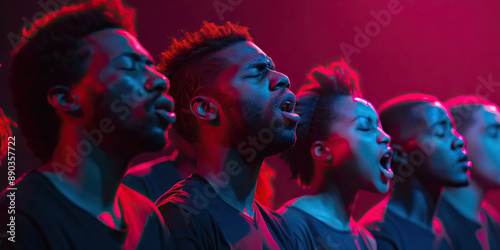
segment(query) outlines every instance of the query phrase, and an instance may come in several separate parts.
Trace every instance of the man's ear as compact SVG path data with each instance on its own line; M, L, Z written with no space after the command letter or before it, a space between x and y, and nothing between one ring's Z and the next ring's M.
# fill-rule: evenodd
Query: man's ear
M191 99L190 108L193 114L199 118L206 121L211 122L216 121L219 117L218 112L219 108L218 107L218 103L212 99L208 97L202 96L197 96Z
M71 92L71 88L67 86L61 85L55 85L49 89L47 96L49 104L58 110L66 112L72 112L70 113L76 112L81 110L80 102L77 95Z
M330 149L325 145L323 141L318 140L318 141L313 142L310 149L310 152L314 160L315 159L325 163L332 163L333 161L333 156Z

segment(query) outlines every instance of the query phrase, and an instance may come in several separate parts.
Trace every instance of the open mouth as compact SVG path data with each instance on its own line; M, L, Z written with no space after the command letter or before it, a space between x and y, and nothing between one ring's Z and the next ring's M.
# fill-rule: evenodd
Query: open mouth
M279 109L282 111L287 112L292 112L294 107L294 105L291 101L287 100L286 100L280 105Z
M175 122L176 118L176 114L174 112L174 105L172 101L167 98L161 97L157 100L157 101L154 106L155 112L159 119L161 124L166 127Z
M393 152L392 149L386 149L380 160L381 170L382 174L387 178L393 178L394 174L391 168L391 164L392 156Z
M280 111L281 111L283 116L287 121L291 122L296 123L300 120L300 116L297 114L292 111L294 111L295 103L295 95L291 93L287 93L284 97L279 107Z

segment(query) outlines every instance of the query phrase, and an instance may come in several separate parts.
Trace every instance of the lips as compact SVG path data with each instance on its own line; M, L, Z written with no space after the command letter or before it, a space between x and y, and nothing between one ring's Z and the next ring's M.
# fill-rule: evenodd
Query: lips
M290 121L288 122L296 123L300 120L300 116L297 114L292 111L294 111L295 103L295 95L291 93L287 93L284 97L280 105L279 104L279 108L285 120Z
M380 160L380 164L381 168L380 169L382 173L385 177L389 179L393 178L394 174L392 170L390 165L392 158L393 151L392 148L388 147L383 152L383 154Z
M465 153L458 161L458 162L463 164L466 168L470 169L472 165L472 162L468 160L468 157Z
M165 127L175 122L176 118L176 116L174 112L174 103L168 98L162 96L156 101L154 106L155 112L158 117L160 121Z

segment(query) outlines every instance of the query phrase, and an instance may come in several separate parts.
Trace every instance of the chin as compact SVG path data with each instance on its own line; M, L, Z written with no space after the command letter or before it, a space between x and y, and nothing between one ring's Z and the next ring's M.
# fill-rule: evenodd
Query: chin
M275 137L271 144L269 144L269 150L267 150L267 156L270 156L275 155L284 151L294 146L296 140L295 131L292 132L294 133L285 133L283 132L279 134L279 135Z
M461 180L457 180L449 181L449 182L445 184L445 186L454 187L464 187L469 185L469 182L467 178Z
M295 130L291 131L283 131L279 136L275 138L276 144L283 145L282 147L283 149L282 151L286 150L294 146L296 141L296 137Z
M384 194L388 192L389 188L389 187L388 183L384 183L381 181L378 182L380 183L376 183L374 187L372 189L366 190L373 193Z

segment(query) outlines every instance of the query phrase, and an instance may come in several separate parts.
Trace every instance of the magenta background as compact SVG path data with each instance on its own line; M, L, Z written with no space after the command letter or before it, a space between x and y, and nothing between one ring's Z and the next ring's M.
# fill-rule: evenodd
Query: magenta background
M489 100L500 103L500 86L492 87L488 93L477 78L481 76L500 82L500 0L457 1L445 0L399 0L402 12L391 16L391 21L357 54L352 54L350 64L360 74L360 84L365 97L376 106L397 95L412 92L424 92L446 100L457 95L476 93L476 88L482 88L480 94L489 94ZM198 29L203 20L222 23L213 3L225 3L232 9L223 13L223 21L233 21L249 27L257 45L261 47L277 63L277 69L290 77L294 91L305 81L306 71L319 64L326 64L341 57L340 43L344 42L354 46L355 26L363 30L368 23L375 20L369 12L385 10L390 1L346 1L318 0L314 1L256 0L180 1L130 0L125 2L137 8L137 27L139 39L155 58L168 45L169 37L180 36L180 30L192 31ZM22 17L32 18L34 13L45 10L36 0L1 0L0 5L0 100L0 105L8 115L15 119L8 88L5 83L9 53L12 47L6 37L9 32L20 33L20 28L23 24ZM290 179L288 168L272 158L270 162L278 170L278 176L275 182L275 206L279 206L285 201L297 195L301 191ZM38 162L24 146L16 146L18 175L26 169L38 166ZM363 194L358 201L355 218L381 196ZM0 170L0 187L6 186L6 170ZM489 199L498 210L500 204L491 194ZM13 129L20 143L22 136L19 129ZM71 4L80 2L68 0Z

